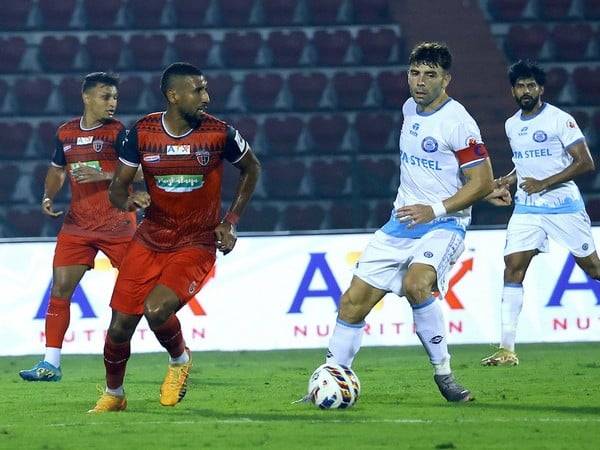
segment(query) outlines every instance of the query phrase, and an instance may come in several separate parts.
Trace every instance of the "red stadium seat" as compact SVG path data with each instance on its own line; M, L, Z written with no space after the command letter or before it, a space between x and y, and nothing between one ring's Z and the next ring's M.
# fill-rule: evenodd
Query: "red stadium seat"
M57 129L60 123L44 121L39 123L37 129L36 152L38 157L46 161L50 161L54 153Z
M600 3L596 0L582 0L583 17L587 20L600 20Z
M305 167L303 161L299 160L279 159L266 160L263 164L263 185L269 198L298 198L301 194L302 181L305 174Z
M118 100L118 104L117 108L119 113L133 113L142 112L139 107L140 99L145 90L146 86L144 79L138 76L129 76L131 77L126 77L121 80L119 85Z
M365 202L345 201L334 201L329 210L329 229L363 229L369 227L370 211L369 204Z
M129 45L133 58L133 68L140 70L159 70L163 69L163 62L167 45L167 40L166 36L162 34L146 35L137 34L130 37Z
M245 77L243 84L244 88L244 95L248 109L252 111L260 111L271 110L275 108L275 103L283 85L283 80L279 74L273 73L251 73Z
M27 151L33 132L32 126L27 122L18 122L16 123L0 123L0 136L2 136L2 141L0 144L1 154L2 158L11 159L24 159L25 152Z
M292 99L293 105L295 109L304 110L314 110L319 109L319 104L323 96L327 83L327 76L322 73L293 73L289 76L288 85L293 98Z
M339 197L347 194L350 189L350 185L352 177L351 164L349 160L345 159L337 159L331 160L319 159L313 161L310 166L310 170L312 190L313 194L318 198Z
M17 100L17 111L24 115L38 115L44 113L53 87L51 80L46 78L21 78L16 81L14 87L15 97Z
M222 74L221 75L209 76L207 79L208 83L208 87L207 87L210 98L209 110L217 112L225 111L227 108L227 103L234 86L234 80L229 74Z
M6 37L4 38L0 38L0 72L4 73L11 72L18 72L20 69L21 63L27 47L26 42L22 37Z
M190 34L177 34L174 39L173 46L176 51L178 60L189 62L201 68L201 70L208 65L208 59L210 52L214 45L212 36L208 33L192 33Z
M221 18L223 25L230 27L241 27L248 26L251 15L255 2L255 0L220 0Z
M2 108L2 106L4 102L9 89L8 83L4 80L0 78L0 111Z
M34 166L30 180L30 190L36 202L41 199L44 189L44 183L48 169L50 165L50 160L38 163ZM70 200L70 189L68 180L66 180L62 188L55 198L55 203L68 203Z
M583 110L577 110L573 111L569 111L575 120L579 128L583 131L587 130L590 125L591 121L589 113ZM600 126L600 121L595 122ZM600 118L600 114L598 114L599 119Z
M303 121L298 116L285 116L283 117L270 117L265 120L263 128L268 144L268 149L270 154L290 154L294 153L297 147L299 138L302 132L304 125Z
M239 178L239 170L228 163L223 165L223 173L221 193L222 199L227 202L232 200L235 194Z
M590 24L586 23L577 23L575 24L557 24L552 32L552 40L554 45L555 59L562 61L585 60L587 50L594 37L594 32Z
M210 6L212 0L173 0L172 3L175 13L175 23L178 28L198 28L203 25L206 17L206 13Z
M406 72L400 72L384 71L377 75L377 81L381 94L382 107L400 109L410 94L408 86L407 76Z
M15 30L24 29L27 24L27 20L32 7L32 0L21 0L19 1L15 1L3 2L2 6L0 9L0 29L5 30Z
M43 67L48 71L59 72L69 71L73 70L76 56L81 46L78 38L74 36L65 36L61 37L45 36L42 40L39 47L40 57L40 61Z
M89 57L89 69L93 71L113 71L117 68L124 45L123 38L119 35L105 35L90 35L86 38L85 47Z
M12 200L12 196L15 191L16 184L20 176L20 170L18 165L14 163L0 163L0 203L8 202ZM1 128L3 124L0 124L0 128Z
M346 59L350 46L352 42L352 38L349 31L345 30L328 31L322 30L317 30L313 37L313 41L317 54L317 64L323 66L338 66L346 64Z
M510 58L515 60L520 59L537 59L548 37L548 31L546 27L538 24L539 25L527 26L515 25L511 26L505 40L505 49Z
M489 0L488 5L488 11L496 21L514 21L521 18L527 5L530 0Z
M162 14L166 4L166 0L128 0L128 9L129 17L134 29L146 29L159 28L161 25Z
M42 18L43 28L48 29L68 29L72 19L74 11L76 7L76 0L39 0L38 3L39 10Z
M363 64L374 65L382 65L391 62L394 49L397 45L399 48L399 37L393 29L389 28L382 28L377 30L369 29L361 29L357 36L356 42L361 50L361 60Z
M263 0L263 9L265 21L265 25L272 26L291 25L294 21L298 4L297 0Z
M575 88L575 92L576 102L580 105L600 105L600 68L578 67L573 72L572 77Z
M6 218L7 223L12 229L13 233L13 237L40 237L46 220L44 218L38 206L26 208L20 207L15 207L11 208L7 211Z
M390 218L393 207L393 198L394 197L374 202L370 215L369 226L373 228L378 228L385 224Z
M248 116L244 116L232 120L229 122L233 127L237 129L244 139L252 146L253 145L258 127L258 122L253 118ZM262 149L252 149L255 151L262 151Z
M100 1L96 0L84 0L84 4L86 15L88 29L100 29L117 28L117 23L118 15L123 4L123 0L104 0Z
M58 88L62 101L64 113L71 115L80 115L83 111L83 107L81 90L82 82L79 78L69 77L65 77L60 82Z
M225 35L222 45L222 54L225 65L230 68L245 67L255 67L257 64L258 54L263 42L261 35L257 32L228 32Z
M306 46L308 42L308 38L304 31L278 31L270 32L266 41L272 53L272 65L278 67L289 67L298 66Z
M548 20L563 20L567 18L568 14L574 0L538 0L538 9L540 13L541 18Z
M388 143L390 140L390 135L394 128L394 120L392 115L387 113L359 113L356 117L354 125L359 141L359 151L362 153L382 153L390 150ZM396 149L395 145L390 148Z
M339 17L340 19L343 0L308 0L309 19L312 24L321 25L332 25L338 23Z
M358 165L358 182L360 187L360 191L363 196L376 197L392 198L398 186L399 180L399 168L398 164L394 159L388 158L381 158L379 159L360 159Z
M365 72L350 73L344 72L339 72L334 75L333 80L333 85L337 95L337 102L338 108L345 109L355 109L364 108L367 96L373 82L373 78L369 73Z
M596 197L586 200L586 209L592 222L596 222L600 221L600 197Z
M355 21L359 23L389 23L392 19L389 9L389 0L352 0L354 12Z
M277 207L272 205L258 204L254 201L249 204L244 213L238 227L238 231L274 231L277 227L279 216L279 211Z
M310 118L308 122L308 127L313 143L313 150L320 153L333 153L342 151L341 147L346 133L348 129L348 121L345 115L338 114L336 115L315 115Z
M557 103L560 95L567 82L569 76L567 72L564 68L560 67L555 67L546 71L546 83L544 87L544 99L552 103Z
M283 213L283 221L282 228L285 230L317 230L321 229L325 216L325 211L320 205L316 204L303 205L291 204L286 207Z

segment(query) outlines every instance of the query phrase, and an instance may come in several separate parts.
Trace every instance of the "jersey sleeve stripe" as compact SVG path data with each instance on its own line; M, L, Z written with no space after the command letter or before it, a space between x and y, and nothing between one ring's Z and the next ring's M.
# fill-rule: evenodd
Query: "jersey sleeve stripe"
M483 158L476 160L465 163L460 166L462 168L460 169L465 169L474 167L485 161L486 158Z
M244 151L240 156L239 158L234 161L230 162L233 164L238 163L245 155L248 151L249 150L249 146L247 144L246 147Z
M128 161L121 157L119 157L119 161L126 165L130 167L136 167L136 169L139 165L139 164Z

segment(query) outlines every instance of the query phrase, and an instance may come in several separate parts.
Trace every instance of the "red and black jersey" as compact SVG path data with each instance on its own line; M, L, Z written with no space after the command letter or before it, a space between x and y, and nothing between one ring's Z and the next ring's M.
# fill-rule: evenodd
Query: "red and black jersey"
M65 168L70 184L72 195L70 207L63 224L62 231L70 234L90 236L98 233L98 236L119 238L132 236L136 226L135 214L122 211L112 206L108 197L109 180L90 183L77 183L72 176L72 170L83 164L107 172L114 172L116 168L126 133L122 123L112 119L105 123L89 129L82 128L81 117L65 123L58 128L56 138L56 146L52 162L54 166Z
M235 128L205 113L197 126L182 136L175 136L169 133L164 124L162 111L145 116L136 123L127 136L121 161L125 164L135 167L142 163L144 176L151 202L136 233L136 238L155 251L170 251L188 246L215 246L214 230L220 221L222 176L224 158L233 163L238 162L250 147Z

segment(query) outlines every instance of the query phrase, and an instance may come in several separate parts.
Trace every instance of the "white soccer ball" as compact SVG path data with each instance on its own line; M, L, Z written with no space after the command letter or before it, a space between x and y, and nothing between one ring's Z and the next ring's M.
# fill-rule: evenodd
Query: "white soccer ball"
M309 380L308 387L308 397L311 403L322 409L338 409L348 408L354 405L360 396L361 388L360 381L354 372L348 367L341 365L327 363L320 366L314 371Z

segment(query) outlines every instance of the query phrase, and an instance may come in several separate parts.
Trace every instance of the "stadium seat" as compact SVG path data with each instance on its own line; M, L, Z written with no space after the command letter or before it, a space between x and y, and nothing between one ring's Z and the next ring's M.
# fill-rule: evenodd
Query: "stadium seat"
M223 25L229 27L244 27L249 25L251 14L255 4L255 0L220 0L221 20Z
M352 177L351 164L349 160L343 159L335 159L331 160L317 159L310 164L310 169L312 192L316 199L342 196L349 191Z
M161 34L145 35L137 34L130 37L129 46L132 53L132 68L140 70L160 70L165 67L163 63L167 46L167 39L165 35Z
M101 29L116 28L118 16L120 9L123 4L122 0L105 0L101 1L95 0L84 0L84 6L86 14L87 28L92 30Z
M394 120L392 115L387 113L358 113L354 123L354 128L359 140L359 153L382 153L390 150L388 147L389 138L394 128Z
M552 41L554 45L554 50L555 58L560 61L569 61L584 60L589 46L594 37L594 31L589 23L577 23L573 24L557 24L552 31Z
M267 40L268 47L270 48L272 56L272 65L276 67L291 67L298 66L306 46L308 42L308 38L304 31L278 31L280 30L269 33Z
M27 47L26 42L22 37L14 36L12 37L6 37L0 38L0 72L5 73L16 72L20 71L21 63Z
M350 46L352 42L352 38L349 31L345 30L338 30L334 31L328 30L317 30L314 35L312 41L316 51L316 56L317 64L323 66L338 66L346 64L346 59Z
M77 0L39 0L38 5L42 20L42 28L49 29L68 29L72 19L73 13L76 7Z
M567 111L572 115L576 122L579 128L585 133L590 125L591 121L590 114L584 110L576 110L572 111ZM600 121L597 120L596 123L600 126ZM598 113L600 119L600 112L599 114Z
M0 145L1 152L0 153L2 158L9 159L25 159L24 155L27 149L32 136L32 125L28 122L22 122L10 123L0 122L0 135L2 138Z
M240 221L238 228L239 231L274 231L277 227L279 216L279 211L277 207L272 205L258 204L254 201L249 204Z
M208 65L208 59L210 52L214 45L212 36L208 33L193 33L189 34L177 34L174 39L173 46L177 54L177 60L189 62L203 69Z
M488 11L495 21L514 21L521 18L527 5L530 0L488 0Z
M366 98L373 81L371 74L367 72L358 72L354 73L338 72L333 77L333 84L336 94L338 108L345 109L357 109L365 107Z
M515 25L511 26L505 40L505 49L509 58L514 60L521 59L538 59L541 51L548 37L548 29L543 25L537 25L527 26Z
M221 112L227 110L227 103L234 86L234 80L229 74L221 74L220 75L208 76L207 80L208 82L208 87L207 87L210 99L209 111L216 112Z
M118 112L123 114L134 113L142 113L139 107L141 97L145 90L146 85L144 79L139 76L130 76L122 79L119 84L118 103Z
M17 30L24 29L27 24L27 20L32 7L32 0L22 0L16 1L4 2L0 11L0 29L5 30Z
M269 198L296 198L301 196L301 187L305 172L305 167L303 161L277 158L265 161L262 165L263 167L262 175L263 185Z
M361 29L357 34L356 42L361 51L361 60L362 64L371 65L382 65L390 63L394 48L399 45L399 38L394 30L390 28L381 28L376 30L372 29Z
M293 108L301 110L314 110L319 109L319 104L323 96L327 83L327 76L322 73L293 73L289 76L288 83L289 89L292 95Z
M383 107L395 109L401 108L409 95L407 76L406 72L401 72L383 71L377 75L377 82L381 95L381 102Z
M9 87L8 83L4 80L0 78L0 110L1 110L8 92L9 91Z
M45 161L50 161L54 153L57 129L60 124L55 122L43 121L38 124L37 129L36 153L39 158Z
M89 65L88 66L91 71L113 71L117 68L124 45L123 38L119 35L94 35L87 36L85 43L85 48L88 54Z
M275 109L275 103L283 85L283 78L277 73L249 73L244 79L243 84L245 101L247 106L250 111L263 111Z
M16 80L14 87L15 98L17 99L17 103L16 107L18 112L24 115L39 115L44 113L53 87L52 80L45 78L21 78Z
M162 13L166 4L166 0L128 0L128 15L134 29L148 29L159 28L161 24Z
M357 176L361 196L392 198L398 186L399 178L399 169L398 162L391 158L365 159L361 158L358 162Z
M232 68L253 67L257 66L258 55L263 41L261 35L257 32L227 32L222 43L221 53L226 67Z
M600 222L600 197L595 197L586 201L586 209L592 222Z
M565 86L569 77L568 73L564 68L560 67L555 67L546 71L546 83L544 87L544 99L551 103L556 103L559 101L559 97Z
M81 79L73 77L63 77L59 83L58 89L62 102L64 112L69 115L82 115L83 109L81 89L82 83Z
M74 36L65 36L59 37L49 36L45 36L42 40L39 46L40 62L43 68L52 72L63 72L73 70L76 57L80 49L81 45L78 38Z
M294 204L286 206L283 212L283 219L282 228L285 230L317 230L321 229L325 216L324 208L317 204L302 205Z
M600 105L600 68L578 67L573 71L572 78L575 89L575 96L578 106L589 105Z
M573 2L573 0L538 0L538 8L541 18L547 20L563 20L567 18L570 9Z
M597 0L582 0L582 7L583 17L587 20L600 20L600 2Z
M346 201L342 200L333 202L329 209L329 228L341 230L344 229L364 229L369 227L370 211L369 204L365 202Z
M316 25L333 25L338 23L338 18L340 18L343 0L308 0L307 4L309 12L309 22Z
M14 163L0 163L0 203L3 203L11 201L12 196L15 191L16 184L20 176L20 170L18 165ZM3 124L0 124L0 128L1 128ZM4 151L2 149L2 154Z
M35 164L30 179L30 190L36 202L40 200L42 197L44 189L44 184L47 172L50 165L50 159L45 161ZM70 200L70 192L69 181L66 179L64 185L55 198L55 203L68 203Z
M376 201L374 203L371 210L369 224L370 228L378 228L384 225L390 218L393 207L394 196L388 198Z
M258 128L257 120L249 116L243 116L232 120L229 122L232 126L236 128L245 140L252 146L253 146ZM264 151L263 149L259 149L253 148L254 151L259 153Z
M206 17L206 13L210 6L212 0L173 0L172 3L175 14L175 23L178 28L198 28L203 25Z
M339 114L334 115L312 115L308 122L308 129L312 138L313 145L311 150L321 153L335 153L341 151L341 147L348 127L348 121L345 115Z
M46 222L38 206L26 208L22 207L15 207L11 208L7 211L6 218L7 223L12 229L13 233L13 237L39 237Z
M388 23L391 21L391 17L389 9L389 0L352 0L355 21L358 23L371 23L375 24Z
M268 150L270 154L289 154L294 153L297 147L298 141L303 129L304 125L303 121L297 116L285 116L283 117L268 117L264 123L263 129L267 140Z
M265 24L267 26L275 26L290 25L294 23L295 14L298 6L298 0L263 0L263 8Z
M232 200L235 194L239 178L239 170L232 165L228 163L223 165L223 174L221 188L221 195L223 200L228 202Z

